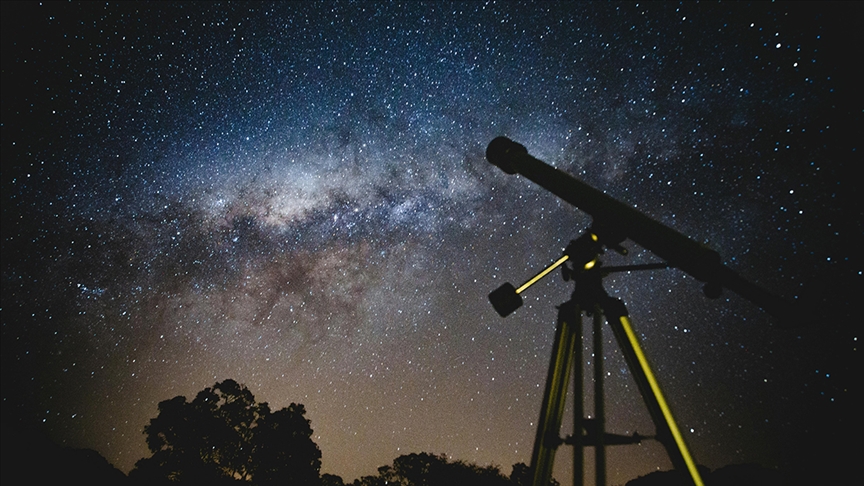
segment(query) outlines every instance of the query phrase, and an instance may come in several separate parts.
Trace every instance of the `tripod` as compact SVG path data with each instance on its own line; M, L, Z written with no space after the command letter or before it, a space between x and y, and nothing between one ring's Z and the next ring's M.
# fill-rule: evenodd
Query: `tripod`
M648 437L635 434L628 436L606 433L603 394L602 320L606 317L656 427L655 439L663 445L676 469L687 470L696 486L702 486L703 482L632 328L626 308L621 300L610 297L602 287L602 278L611 272L665 268L667 263L604 268L597 265L597 258L603 251L604 243L592 228L584 234L569 244L564 256L517 289L507 283L492 292L489 297L499 315L505 316L523 304L519 294L548 273L569 260L574 268L563 267L565 280L573 280L575 288L570 300L559 306L555 338L532 456L531 465L533 486L549 485L556 449L563 444L574 446L573 464L574 486L583 485L585 447L595 447L595 473L597 486L605 485L606 459L605 448L609 445L635 444ZM594 376L594 419L584 419L583 401L582 314L593 316ZM567 389L571 371L575 380L574 431L571 436L563 439L559 436L564 410ZM614 238L604 245L625 253Z

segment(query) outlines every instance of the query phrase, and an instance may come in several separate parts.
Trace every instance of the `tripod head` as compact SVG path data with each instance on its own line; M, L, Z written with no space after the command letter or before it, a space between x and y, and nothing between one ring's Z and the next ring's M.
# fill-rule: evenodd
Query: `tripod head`
M577 239L570 242L564 252L563 256L517 288L508 282L489 294L489 299L495 309L501 316L505 317L522 306L523 302L520 294L549 273L560 266L565 281L570 281L576 273L589 271L595 273L599 279L613 272L626 271L662 269L670 266L666 263L660 263L614 267L600 267L598 258L608 247L624 255L628 252L616 239L609 240L601 237L592 226ZM574 294L579 293L579 287Z

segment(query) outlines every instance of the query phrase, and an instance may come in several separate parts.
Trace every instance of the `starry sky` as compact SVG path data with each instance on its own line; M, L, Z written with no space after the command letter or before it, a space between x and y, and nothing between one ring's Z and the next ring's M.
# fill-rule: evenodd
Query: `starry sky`
M861 428L851 411L860 406L859 329L851 307L862 287L860 180L861 104L860 4L595 3L520 5L510 3L2 3L2 418L35 425L58 444L95 449L126 473L147 453L142 431L160 401L196 392L230 377L275 408L303 402L323 455L322 471L353 480L409 452L445 453L452 459L509 467L529 460L554 335L556 308L573 290L555 273L525 293L525 306L502 320L487 301L487 294L507 280L518 285L556 258L592 219L521 176L507 176L484 159L486 144L500 134L522 143L536 156L719 252L727 266L789 300L826 304L805 326L786 330L757 307L728 291L716 301L703 297L700 283L677 269L611 274L604 282L609 293L624 300L697 462L712 468L748 461L789 470L842 466L851 451L832 442ZM610 332L604 349L609 431L652 435L653 425ZM671 465L661 446L652 442L609 449L610 485ZM630 256L604 255L607 266L657 262L650 252L628 241ZM555 476L569 481L570 452L560 451Z

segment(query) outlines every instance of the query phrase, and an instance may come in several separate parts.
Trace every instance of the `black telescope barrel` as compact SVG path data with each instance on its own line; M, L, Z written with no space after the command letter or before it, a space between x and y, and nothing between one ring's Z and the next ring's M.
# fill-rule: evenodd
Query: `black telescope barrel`
M781 320L781 325L788 326L796 316L788 303L779 297L745 280L732 270L722 264L720 256L717 252L656 221L568 174L553 167L530 155L525 147L505 137L497 137L488 145L486 153L487 160L509 174L520 174L571 204L592 216L594 225L622 238L628 238L662 258L672 266L679 268L700 281L727 288L756 304L765 311Z

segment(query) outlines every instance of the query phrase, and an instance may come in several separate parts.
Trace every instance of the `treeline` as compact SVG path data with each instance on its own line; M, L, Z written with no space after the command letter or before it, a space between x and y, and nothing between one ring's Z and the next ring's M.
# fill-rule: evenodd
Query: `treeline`
M321 451L312 439L312 428L303 405L295 403L273 412L267 403L258 403L246 387L230 379L203 390L190 402L183 395L161 402L158 407L159 414L143 429L151 456L138 461L128 476L112 466L101 455L91 450L59 448L41 434L19 430L4 419L2 480L4 484L54 484L75 483L101 485L158 485L345 486L446 486L467 484L482 486L530 486L531 472L523 462L514 465L508 477L496 466L481 466L461 461L451 461L444 455L424 453L401 455L392 464L380 467L376 475L361 477L348 484L339 476L321 473ZM779 472L752 465L724 467L712 473L704 467L702 472L707 484L718 486L737 484L782 484ZM628 485L639 486L688 484L688 476L673 471L653 473L630 481ZM559 485L553 478L549 486Z
M515 463L510 477L506 477L497 466L487 466L483 467L461 461L450 462L444 455L422 453L403 455L394 460L392 466L385 466L378 468L378 474L374 476L364 476L351 483L352 486L429 486L462 485L497 486L531 486L531 477L529 469L524 463ZM335 477L325 479L323 486L340 486L344 484L340 478ZM558 486L558 481L550 480L550 486Z
M159 413L144 429L147 445L153 456L139 460L129 475L129 481L136 485L187 484L227 485L239 483L260 486L292 485L305 486L344 486L344 480L338 476L320 473L321 451L312 439L313 432L303 404L293 404L273 412L267 403L258 403L247 388L230 379L203 390L191 401L181 396L161 402L158 407ZM527 466L517 464L509 478L496 467L481 467L460 461L451 462L443 455L422 453L399 456L392 465L379 468L377 475L356 479L352 484L356 486L401 485L441 485L470 484L482 486L527 486L530 482Z

